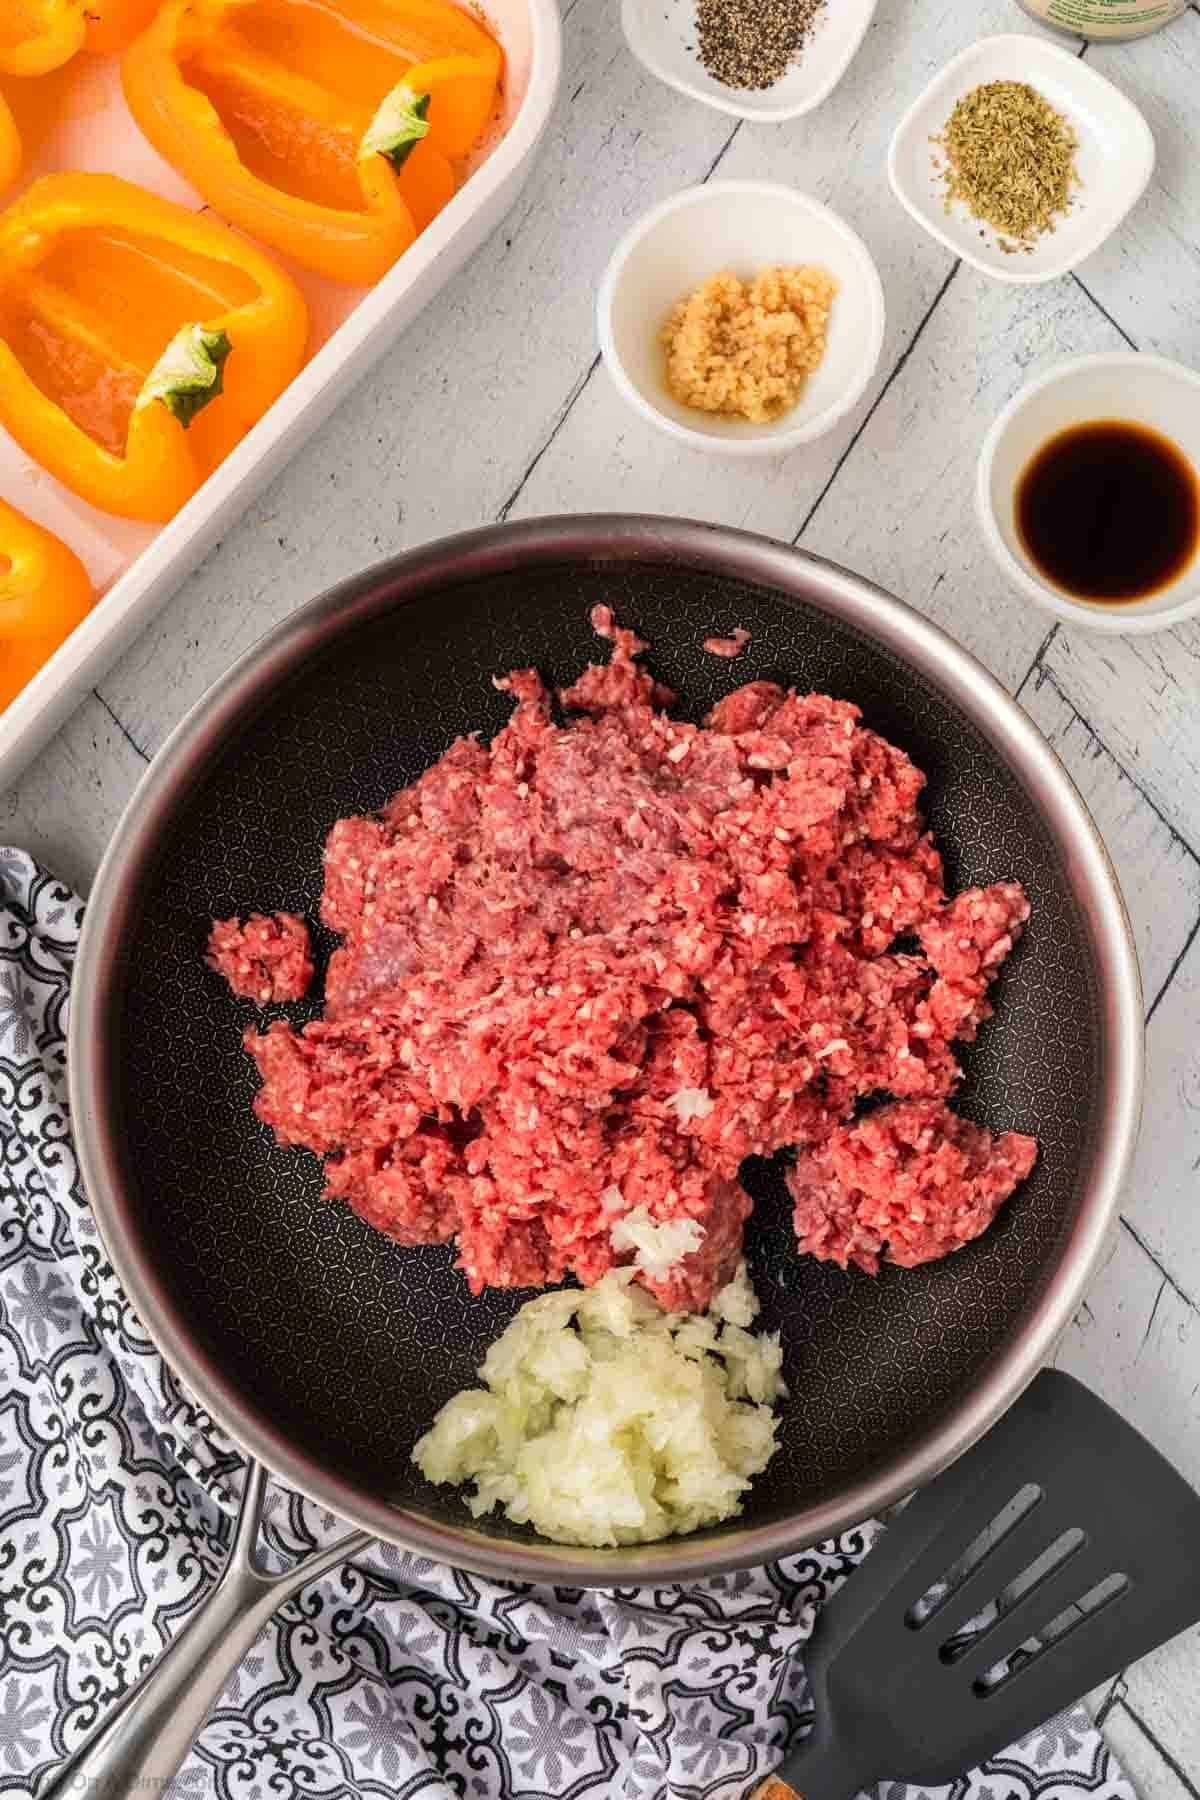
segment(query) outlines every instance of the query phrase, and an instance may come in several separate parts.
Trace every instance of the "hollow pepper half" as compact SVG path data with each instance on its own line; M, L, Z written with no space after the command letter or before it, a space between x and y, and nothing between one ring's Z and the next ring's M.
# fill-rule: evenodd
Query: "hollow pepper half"
M4 95L0 92L0 194L4 193L16 180L22 165L22 147L18 128Z
M56 536L0 500L0 710L7 706L93 606L94 592L82 563Z
M296 286L265 254L208 214L197 214L111 175L79 173L42 177L0 216L0 422L29 454L76 493L104 511L157 522L170 518L261 416L302 366L307 334L307 308Z
M30 77L45 74L65 64L82 48L99 53L120 52L149 22L158 0L0 0L0 73Z
M452 162L473 147L494 111L503 60L500 48L478 20L443 0L167 0L150 27L127 51L121 65L126 99L138 124L155 148L227 218L304 266L332 278L365 286L380 277L455 191Z

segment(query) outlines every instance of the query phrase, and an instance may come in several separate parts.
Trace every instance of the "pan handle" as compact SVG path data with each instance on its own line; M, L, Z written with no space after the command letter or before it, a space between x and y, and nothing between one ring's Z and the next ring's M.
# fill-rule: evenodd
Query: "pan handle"
M374 1541L368 1532L352 1531L281 1575L263 1572L254 1559L267 1473L253 1461L248 1466L231 1552L217 1583L154 1665L124 1696L39 1793L39 1800L138 1800L165 1792L230 1676L277 1609L312 1580Z

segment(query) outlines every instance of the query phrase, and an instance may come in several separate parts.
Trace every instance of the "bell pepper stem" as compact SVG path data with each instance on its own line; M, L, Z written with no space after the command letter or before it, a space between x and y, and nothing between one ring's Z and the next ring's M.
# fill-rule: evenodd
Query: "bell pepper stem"
M430 94L418 94L403 81L389 92L380 105L360 144L359 159L376 154L384 155L395 169L399 170L416 145L429 131L428 114L430 102Z
M229 337L224 330L209 330L197 323L183 327L173 338L145 379L136 403L138 410L160 400L185 429L203 408L223 391L223 369L232 347Z

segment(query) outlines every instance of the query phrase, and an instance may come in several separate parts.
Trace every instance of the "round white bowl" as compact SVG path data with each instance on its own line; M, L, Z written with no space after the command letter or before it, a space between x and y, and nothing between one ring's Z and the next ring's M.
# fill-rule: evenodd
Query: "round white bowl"
M1015 501L1020 477L1035 453L1055 434L1091 420L1120 419L1142 424L1173 441L1200 473L1200 373L1166 359L1129 350L1082 357L1060 364L1019 391L992 425L981 451L976 488L977 508L985 539L1001 569L1020 592L1062 620L1113 635L1142 634L1167 629L1200 612L1200 555L1173 581L1148 599L1117 603L1080 600L1049 581L1030 559L1019 536Z
M857 234L824 205L782 184L749 180L723 180L679 192L644 215L618 243L601 282L597 305L598 334L605 363L621 394L641 416L676 439L703 451L739 457L781 455L828 432L861 398L877 366L883 343L885 310L882 285L872 257ZM746 279L766 265L814 264L828 270L838 283L822 362L808 380L797 404L775 421L760 423L710 414L679 404L668 391L659 332L673 305L708 276L729 266Z
M696 49L696 0L622 0L621 21L628 47L650 72L673 88L725 114L761 123L779 123L802 116L821 104L838 85L863 40L875 13L877 0L839 0L823 9L797 60L776 83L764 90L738 90L716 81L703 66Z

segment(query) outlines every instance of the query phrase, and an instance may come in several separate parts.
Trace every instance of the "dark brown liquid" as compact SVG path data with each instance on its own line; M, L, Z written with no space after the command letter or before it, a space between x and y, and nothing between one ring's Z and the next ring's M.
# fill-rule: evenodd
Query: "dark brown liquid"
M1172 442L1140 424L1112 419L1089 422L1056 435L1037 452L1022 474L1017 490L1016 513L1020 536L1031 559L1049 580L1076 597L1115 604L1149 597L1180 576L1200 548L1200 488L1192 463Z

